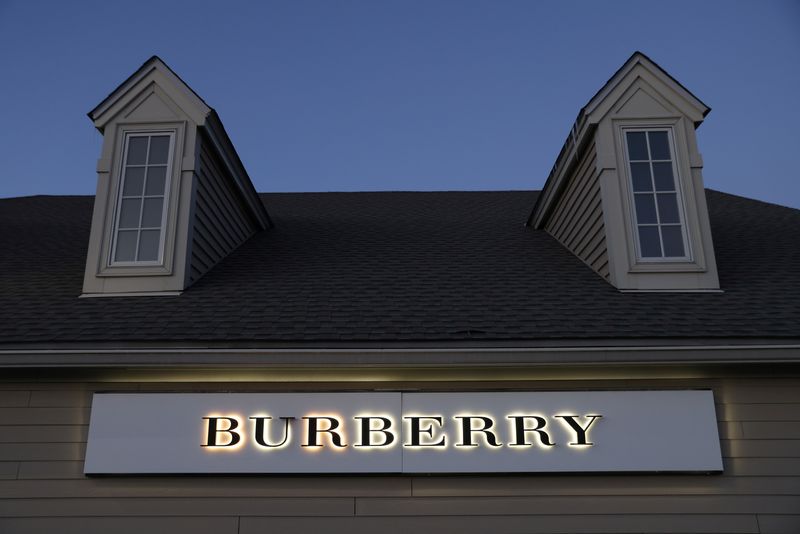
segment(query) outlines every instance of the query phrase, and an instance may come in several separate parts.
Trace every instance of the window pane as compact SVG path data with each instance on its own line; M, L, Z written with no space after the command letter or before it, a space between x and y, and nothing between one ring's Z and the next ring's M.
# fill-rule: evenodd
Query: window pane
M641 163L631 163L631 170L633 189L635 192L644 191L652 191L652 184L650 172L650 164L646 162Z
M146 137L129 137L129 144L127 160L127 165L140 165L145 164L148 138Z
M661 131L648 132L650 144L650 156L652 160L667 160L671 159L670 155L667 132Z
M140 199L124 199L122 201L120 217L119 228L139 228L139 216L141 201Z
M638 224L646 224L657 223L655 204L654 199L652 194L636 194L635 198L637 221Z
M657 195L658 208L660 223L664 224L667 223L679 223L680 221L678 212L677 197L676 193L661 193Z
M664 246L664 257L681 257L685 256L681 227L679 226L665 226L661 227Z
M134 257L136 248L137 230L131 231L122 231L118 232L116 246L115 261L134 261L135 257Z
M169 136L152 136L150 143L149 164L166 164L167 162L169 147Z
M163 195L164 191L166 168L165 166L159 166L155 167L148 167L147 172L147 181L145 191L145 195L149 196L158 195Z
M649 160L648 156L645 132L626 132L629 155L631 160Z
M160 231L158 230L142 230L139 242L138 261L154 261L158 259L158 254Z
M653 163L653 169L656 191L674 191L675 189L672 170L672 164L669 162L663 162L659 163Z
M161 226L163 199L161 198L156 198L152 199L145 199L142 216L142 228L157 228Z
M639 233L641 253L642 257L662 257L659 237L658 226L646 226L638 228Z
M144 167L136 167L132 168L126 168L123 191L123 196L141 196L144 183Z

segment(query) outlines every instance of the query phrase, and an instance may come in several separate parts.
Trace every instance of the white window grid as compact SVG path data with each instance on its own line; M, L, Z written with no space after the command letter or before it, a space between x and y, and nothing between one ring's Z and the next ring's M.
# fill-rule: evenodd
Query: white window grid
M646 262L687 261L691 259L690 245L686 226L680 177L677 166L677 157L672 128L666 127L643 127L639 128L622 128L622 139L627 165L629 194L631 205L631 215L634 228L634 241L638 260ZM633 178L632 163L645 163L649 164L651 185L654 197L656 193L654 163L671 163L673 178L674 190L658 190L658 193L675 193L677 202L679 223L661 223L661 215L659 211L658 202L655 202L656 218L657 223L639 223L637 214ZM636 132L646 133L653 132L666 132L671 159L652 159L648 135L646 145L648 153L648 160L632 160L629 153L627 134ZM665 256L664 242L661 230L665 226L680 227L684 250L684 256ZM643 256L641 250L639 227L657 227L661 250L661 256Z
M131 132L125 134L122 150L122 160L119 175L119 191L116 204L109 264L115 266L128 266L159 265L163 263L163 255L168 206L171 173L174 149L175 131L153 131ZM162 195L146 195L146 182L143 186L142 195L132 196L124 196L124 190L127 168L144 168L145 181L147 174L147 168L154 165L149 164L150 141L145 156L145 163L141 165L131 165L127 163L130 140L136 137L152 137L155 136L169 136L169 143L165 177L164 191ZM157 259L150 261L116 261L117 240L120 230L119 226L123 200L132 198L141 199L138 218L139 223L136 228L130 228L122 229L128 231L137 230L137 239L135 247L135 258L138 254L140 241L142 231L151 230L159 230L159 242ZM161 226L157 227L141 227L145 200L149 198L162 198Z

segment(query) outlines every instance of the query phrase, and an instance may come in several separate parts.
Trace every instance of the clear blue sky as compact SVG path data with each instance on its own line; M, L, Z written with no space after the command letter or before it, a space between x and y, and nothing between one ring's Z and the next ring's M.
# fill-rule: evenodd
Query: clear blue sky
M699 132L706 187L800 208L800 1L543 2L499 0L210 2L0 1L0 95L5 126L0 130L0 197L40 194L94 194L100 137L85 114L151 55L158 54L218 111L258 191L451 190L540 189L578 111L634 50L642 50L713 108Z

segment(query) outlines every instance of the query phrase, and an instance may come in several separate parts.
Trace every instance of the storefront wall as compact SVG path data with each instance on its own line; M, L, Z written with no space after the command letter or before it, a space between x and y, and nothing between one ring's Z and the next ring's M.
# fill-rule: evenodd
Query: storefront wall
M384 378L376 383L376 372L342 371L318 374L299 373L255 371L108 370L58 371L5 370L0 393L0 532L138 532L182 532L223 534L267 532L553 532L800 532L800 367L777 365L693 368L572 369L549 368L518 373L519 380L497 379L490 372L441 370L428 375L436 379L397 379L420 372L380 372ZM128 476L85 477L82 472L93 392L122 392L437 391L510 391L637 390L641 389L712 389L714 394L724 466L723 474L555 474L419 476Z

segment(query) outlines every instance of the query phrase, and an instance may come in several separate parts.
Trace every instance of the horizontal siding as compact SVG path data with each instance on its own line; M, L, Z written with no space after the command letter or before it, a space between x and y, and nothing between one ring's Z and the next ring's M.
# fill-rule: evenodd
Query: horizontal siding
M385 518L360 516L342 517L273 517L253 516L231 517L130 517L34 518L0 518L0 531L9 534L23 534L48 532L91 534L97 533L132 534L155 534L179 532L225 534L262 534L266 532L295 533L317 532L359 534L407 534L411 532L456 532L460 534L545 533L674 533L678 532L705 533L741 533L794 532L791 521L783 524L784 530L762 530L759 526L770 524L760 517L706 514L702 515L641 515L623 516L601 515L537 516L533 521L530 516L506 516L478 517L474 516L402 517Z
M613 380L512 383L510 389L680 389L711 388L714 392L725 472L714 475L690 474L593 475L345 476L85 477L82 473L92 391L210 391L212 385L185 383L0 383L0 532L215 532L306 531L316 529L356 532L454 531L471 532L800 532L800 378L785 375L765 378L723 376L692 379ZM249 383L223 386L225 390L270 390L268 385ZM471 389L466 384L435 384L432 389ZM334 389L349 389L342 383Z
M569 499L545 496L525 497L421 497L413 499L385 498L357 499L356 515L385 516L421 515L425 516L540 515L686 514L698 515L707 514L725 514L735 509L737 513L765 513L784 514L797 512L797 496L727 496L709 495L674 496L641 496L635 495L613 496L596 496L574 496Z
M9 424L3 426L3 431L0 435L0 445L7 443L64 443L85 442L88 431L88 425L36 425L38 424L18 425Z
M609 278L608 260L600 190L596 165L596 151L593 143L587 149L579 161L546 225L545 229L563 245L600 275L607 279Z
M239 534L239 519L235 517L122 517L115 518L93 517L71 518L67 517L39 518L0 518L0 532L7 534L38 534L47 533L70 534L171 534L181 532L197 534Z
M233 186L233 180L208 144L204 142L200 148L200 162L197 178L195 198L192 246L192 254L190 266L190 282L194 282L221 260L255 233L258 225L249 214L243 200Z
M788 496L732 497L703 496L665 497L660 498L629 496L618 497L592 496L566 499L553 497L388 498L381 497L357 499L342 497L320 498L312 497L290 498L227 498L205 499L176 498L102 499L75 498L65 499L22 499L0 500L0 517L28 517L35 516L71 517L202 516L211 508L216 516L313 516L330 517L375 516L503 516L560 515L564 516L597 515L725 515L736 509L736 515L763 513L779 515L791 514L797 511L797 498Z
M176 498L167 499L159 498L101 498L21 498L0 500L0 517L56 516L60 517L111 516L203 516L211 508L217 516L258 515L267 516L352 516L354 499L350 497L320 497L222 498L210 499Z
M681 532L704 533L757 533L758 524L754 518L717 515L697 516L613 516L605 515L561 516L544 516L495 516L491 517L469 516L394 517L389 520L383 518L358 516L351 518L277 518L241 517L239 534L251 534L269 532L344 532L350 534L408 534L412 532L427 533L491 534L514 533L636 533L649 532L670 533Z

